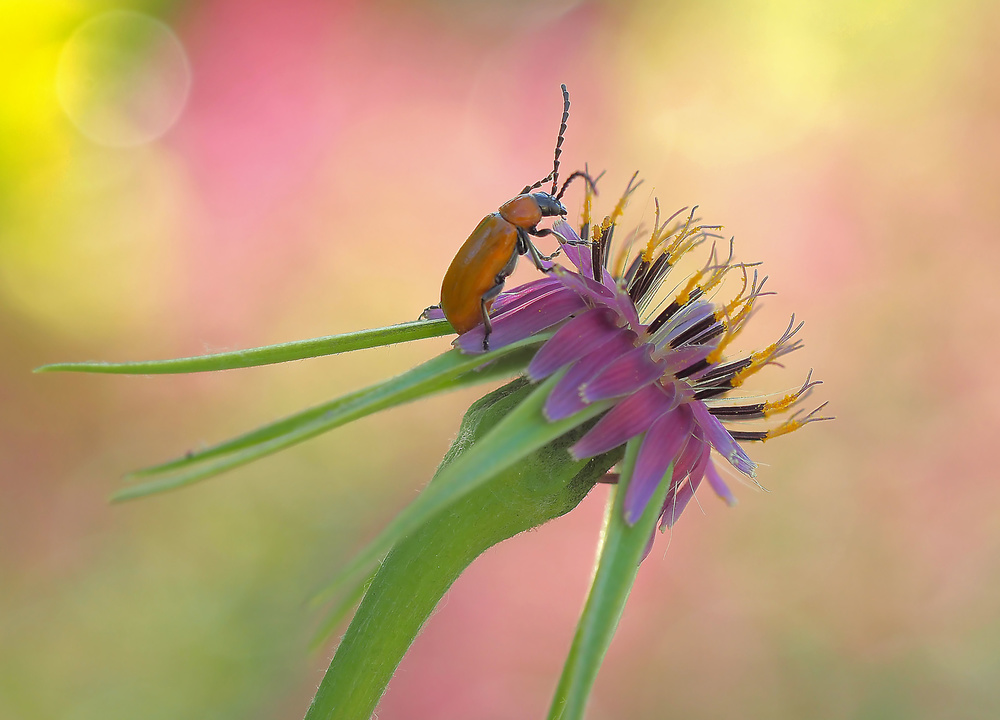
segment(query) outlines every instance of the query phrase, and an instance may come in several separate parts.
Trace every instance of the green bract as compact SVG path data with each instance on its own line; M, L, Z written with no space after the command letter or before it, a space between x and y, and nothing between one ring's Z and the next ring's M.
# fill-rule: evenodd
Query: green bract
M566 450L611 404L598 402L563 420L549 423L541 410L560 373L535 386L519 378L479 400L468 411L455 442L428 487L337 575L319 598L334 601L317 639L325 638L360 599L360 605L307 714L307 718L370 718L401 658L444 593L471 562L490 546L570 511L623 455L620 448L586 461L575 461ZM138 481L115 494L113 500L134 499L182 487L247 463L367 415L440 392L520 375L549 333L541 333L489 353L471 356L452 349L398 376L303 411L221 443L128 475ZM551 718L579 718L631 588L643 551L656 523L655 501L639 523L627 527L620 510L607 512L598 569L550 714ZM119 363L64 363L39 367L37 372L69 371L126 374L188 373L249 367L301 359L443 335L452 331L446 321L428 321L220 354L172 360ZM638 446L634 441L629 446L620 482L626 487Z

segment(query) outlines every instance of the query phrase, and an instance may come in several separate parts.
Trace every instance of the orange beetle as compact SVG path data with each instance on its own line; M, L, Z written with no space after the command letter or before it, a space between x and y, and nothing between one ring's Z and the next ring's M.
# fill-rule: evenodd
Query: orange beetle
M489 314L493 301L502 290L506 279L514 270L520 255L528 255L536 267L543 272L550 272L541 262L555 256L543 256L528 236L540 237L553 234L552 229L538 229L537 225L545 217L565 216L567 211L560 200L570 182L577 177L582 177L593 186L593 181L583 172L573 172L556 195L560 154L569 115L570 100L566 85L561 85L564 104L560 129L555 149L553 171L543 179L524 188L519 195L503 204L498 211L484 218L458 251L443 279L439 307L456 331L462 334L482 323L486 326L482 347L487 350L492 327ZM552 193L531 191L552 179Z

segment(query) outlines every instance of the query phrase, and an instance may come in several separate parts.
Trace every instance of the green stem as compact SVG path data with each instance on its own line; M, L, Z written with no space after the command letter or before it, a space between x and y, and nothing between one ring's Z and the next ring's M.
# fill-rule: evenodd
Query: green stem
M35 373L58 372L78 372L112 374L170 374L204 372L260 366L334 354L445 335L454 332L449 323L443 320L410 322L393 326L240 350L200 356L162 360L113 363L101 361L92 361L50 364L35 369Z
M566 449L583 430L578 430L542 448L468 494L397 542L380 566L349 627L306 715L306 720L334 719L370 719L395 669L434 607L461 572L479 555L492 545L568 512L579 503L596 482L621 454L612 453L587 462L572 461ZM460 433L439 470L444 469L533 390L519 380L475 403L466 415Z
M589 696L604 657L611 642L635 580L640 563L659 516L669 485L672 468L668 469L644 513L635 525L629 527L624 518L624 500L642 436L631 440L626 449L620 483L610 497L598 551L598 563L590 591L548 716L549 720L579 720L583 718Z

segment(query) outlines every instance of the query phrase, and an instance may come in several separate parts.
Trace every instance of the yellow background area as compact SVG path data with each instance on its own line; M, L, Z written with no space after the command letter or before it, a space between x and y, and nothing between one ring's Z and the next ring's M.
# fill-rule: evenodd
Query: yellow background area
M650 224L654 195L666 211L694 204L736 238L739 259L764 262L770 296L737 344L750 350L774 340L793 313L804 321L805 349L761 375L754 391L788 392L814 367L835 420L750 449L768 493L740 486L735 510L705 493L647 559L595 689L589 718L984 718L1000 716L1000 492L992 454L1000 424L1000 386L996 378L1000 212L1000 6L987 0L907 2L374 2L161 1L156 3L7 1L0 16L0 718L268 718L301 716L334 648L310 655L306 646L319 616L305 606L310 595L428 481L479 388L386 412L182 492L114 507L105 502L123 475L402 371L448 348L447 338L277 366L186 377L32 376L31 368L54 361L167 358L351 331L409 320L434 301L451 256L483 216L550 169L563 81L573 97L563 168L605 170L597 212L607 212L635 169L646 179L630 205L630 222ZM571 515L489 552L455 585L405 659L379 710L380 719L542 717L554 689L589 579L606 490L600 487ZM108 13L125 22L119 43L80 50L81 29ZM524 262L511 282L533 279L535 271ZM567 200L575 217L580 187Z

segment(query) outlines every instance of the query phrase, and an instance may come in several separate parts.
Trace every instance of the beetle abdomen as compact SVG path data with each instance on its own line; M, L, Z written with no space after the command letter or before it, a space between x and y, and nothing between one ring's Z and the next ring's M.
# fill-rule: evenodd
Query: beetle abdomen
M461 247L445 274L441 290L441 307L446 317L459 335L482 323L481 299L497 286L497 276L507 270L512 258L516 257L518 235L515 226L503 219L497 212L484 218Z

